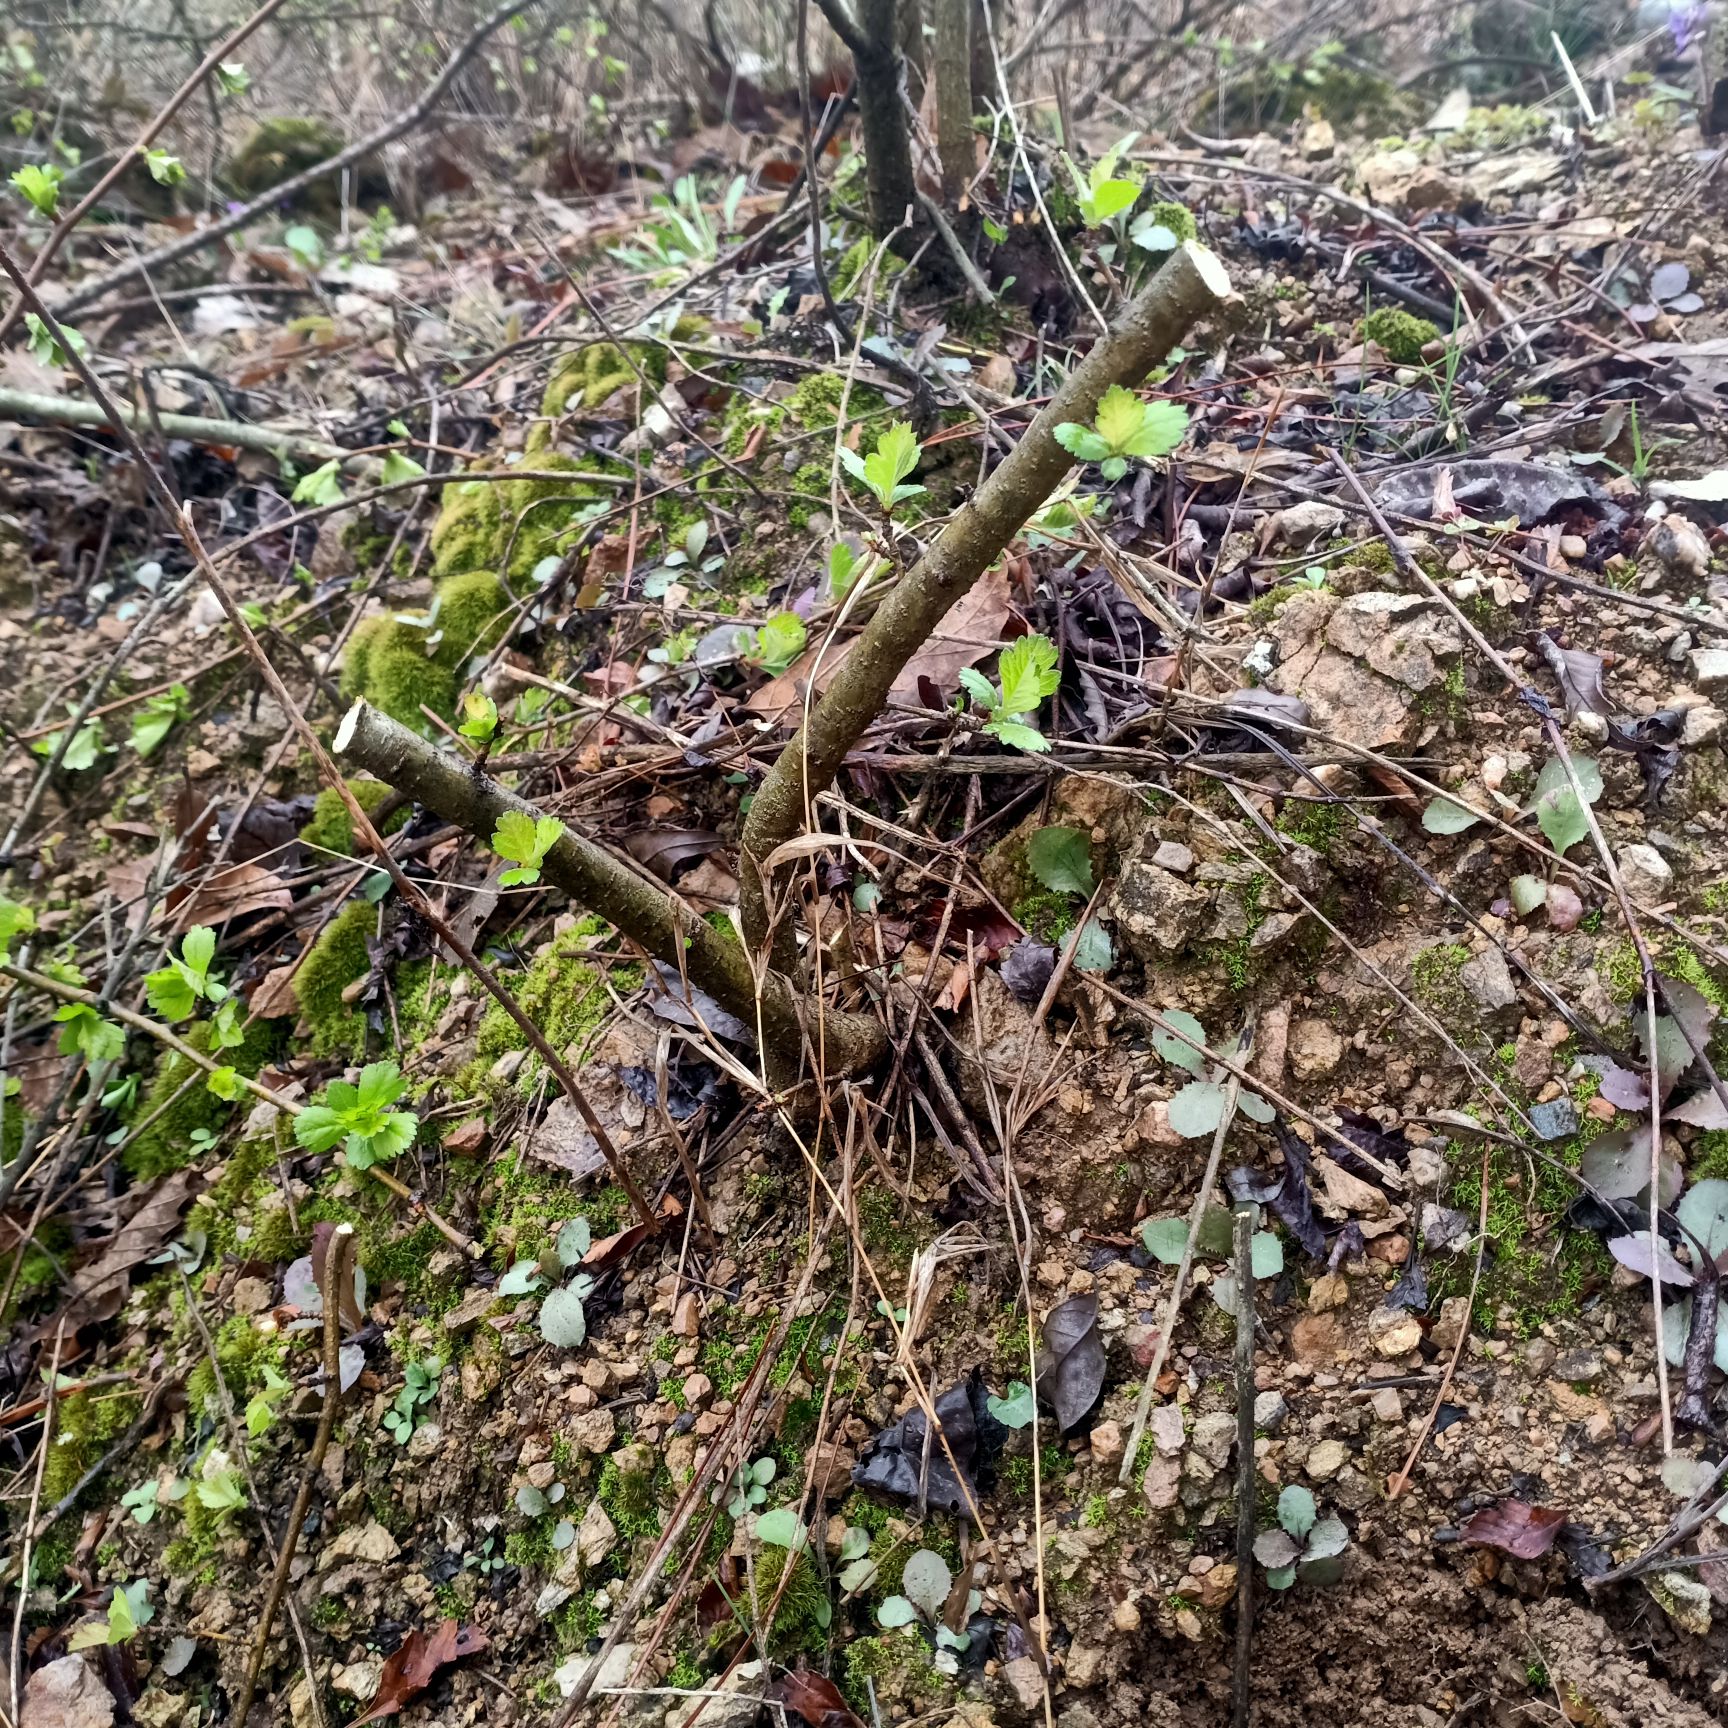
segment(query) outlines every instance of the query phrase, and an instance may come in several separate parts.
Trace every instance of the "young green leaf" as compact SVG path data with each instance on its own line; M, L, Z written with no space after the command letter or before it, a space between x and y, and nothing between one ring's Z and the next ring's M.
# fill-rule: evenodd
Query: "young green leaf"
M500 873L500 886L531 885L539 880L541 866L547 853L565 830L562 822L550 816L532 817L521 811L506 811L499 817L491 842L493 853L517 866Z
M1143 460L1165 455L1179 444L1187 426L1187 411L1180 405L1164 401L1142 403L1133 392L1120 385L1111 387L1101 398L1092 429L1070 421L1056 426L1054 434L1061 446L1081 460L1101 462L1103 478L1114 481L1125 473L1129 457Z
M987 722L984 731L1005 745L1035 753L1049 750L1049 742L1036 728L1017 719L999 716Z
M10 182L38 214L51 221L56 216L64 171L56 164L26 164L15 171L10 177Z
M10 943L18 936L28 934L35 930L36 922L32 908L0 894L0 963L11 963Z
M754 657L766 672L776 675L786 670L803 651L807 641L807 629L802 619L792 612L781 612L769 618L756 632Z
M841 461L851 475L870 490L886 512L899 502L926 491L923 486L900 484L917 467L921 446L910 424L906 422L894 422L879 435L874 452L864 458L843 447L838 451Z
M209 977L209 968L214 957L216 940L214 931L208 927L197 926L186 933L179 958L170 955L166 966L147 975L145 980L147 999L153 1011L171 1022L189 1018L200 1000L220 1001L228 995L224 988Z
M830 595L836 599L843 597L850 587L858 566L858 560L853 548L843 541L836 541L829 551L827 567Z
M1545 792L1537 799L1535 808L1539 827L1556 852L1563 856L1570 847L1586 837L1589 832L1589 821L1576 794L1569 785Z
M296 485L291 496L293 502L307 504L317 507L329 506L343 502L346 496L341 485L341 462L338 457L305 474Z
M229 1102L237 1102L244 1091L238 1072L233 1066L222 1066L210 1071L206 1078L206 1088L212 1095Z
M1001 707L1007 715L1022 716L1034 714L1044 698L1055 694L1060 684L1057 648L1049 639L1039 634L1030 634L1009 645L1000 658L999 673L1002 695Z
M1279 1497L1277 1508L1278 1522L1287 1533L1298 1542L1304 1540L1316 1522L1317 1508L1313 1493L1298 1484L1291 1484L1283 1489Z
M972 667L964 667L958 674L960 685L974 706L984 711L994 710L1000 704L1000 694L994 685L982 674Z
M1034 1414L1034 1395L1030 1386L1023 1381L1014 1380L1009 1382L1005 1396L999 1398L993 1394L987 1395L986 1403L989 1413L1006 1427L1016 1430L1030 1425Z
M1074 950L1073 964L1082 972L1107 973L1114 964L1115 952L1111 939L1099 920L1094 917L1086 920L1068 939Z
M316 270L323 261L323 245L316 230L307 225L296 225L286 229L282 242L303 268L310 272Z
M1222 1119L1224 1110L1224 1089L1217 1085L1197 1080L1182 1088L1169 1100L1168 1117L1171 1128L1185 1138L1202 1138L1213 1133Z
M580 1346L586 1339L585 1310L581 1299L570 1287L561 1287L550 1292L543 1302L539 1317L539 1329L545 1341L559 1348L572 1349Z
M1204 1070L1206 1059L1202 1052L1184 1043L1170 1031L1156 1027L1151 1036L1153 1046L1164 1059L1197 1076ZM1187 1034L1198 1044L1206 1044L1206 1036L1203 1025L1195 1016L1179 1009L1165 1009L1162 1016L1175 1030Z
M177 185L185 180L186 174L184 166L179 159L164 149L152 148L145 152L145 164L153 180L160 185L169 186Z
M158 748L174 725L186 717L190 710L190 698L187 686L177 682L168 690L152 696L142 703L134 716L130 738L131 746L141 758L147 758Z
M1052 892L1089 896L1094 888L1089 839L1081 830L1063 826L1040 828L1029 839L1026 849L1027 866L1042 885Z
M63 1027L57 1048L64 1054L79 1053L91 1064L118 1060L124 1053L125 1035L123 1028L103 1018L96 1008L88 1004L68 1003L58 1009L53 1018Z
M219 87L225 94L234 95L243 93L251 86L251 77L244 64L236 60L218 63L215 73Z
M106 747L101 722L91 720L85 723L73 734L60 758L61 768L71 771L84 771L93 766ZM65 735L63 731L56 731L34 742L31 748L34 752L51 760L59 749L61 740Z
M342 1140L348 1167L359 1170L400 1155L412 1142L419 1123L415 1113L390 1109L406 1088L396 1062L377 1062L366 1065L357 1084L333 1080L324 1090L322 1102L308 1107L295 1118L294 1131L297 1144L313 1152L326 1152Z
M458 729L460 734L483 743L488 742L495 736L499 721L498 710L492 698L482 692L467 692L462 699L462 718Z
M1422 818L1422 827L1428 832L1440 835L1449 835L1465 831L1477 824L1480 819L1475 813L1444 795L1437 795L1425 807Z
M1185 1219L1173 1217L1147 1219L1141 1226L1142 1239L1148 1252L1163 1264L1174 1265L1179 1263L1185 1250L1189 1226Z
M69 364L69 352L81 356L88 355L89 343L78 329L61 322L59 328L65 345L56 339L47 322L34 312L26 312L24 317L28 338L27 346L33 357L48 367L61 367Z
M421 464L401 451L391 450L385 454L380 481L386 487L423 476L427 472Z

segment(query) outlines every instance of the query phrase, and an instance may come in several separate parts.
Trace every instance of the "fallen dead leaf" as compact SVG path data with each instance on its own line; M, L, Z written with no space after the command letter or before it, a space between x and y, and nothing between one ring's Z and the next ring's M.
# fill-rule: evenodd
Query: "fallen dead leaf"
M177 910L175 929L180 932L200 924L216 927L265 910L287 910L293 906L292 894L279 876L258 864L242 863L228 866L193 891Z
M1533 1506L1517 1499L1507 1499L1495 1506L1478 1509L1461 1527L1461 1540L1468 1545L1491 1547L1518 1559L1537 1559L1551 1549L1568 1515L1565 1510Z
M487 1650L491 1641L476 1627L461 1627L455 1618L448 1618L430 1636L418 1628L413 1629L385 1663L377 1694L368 1710L354 1720L354 1726L396 1715L429 1687L443 1669L464 1658Z

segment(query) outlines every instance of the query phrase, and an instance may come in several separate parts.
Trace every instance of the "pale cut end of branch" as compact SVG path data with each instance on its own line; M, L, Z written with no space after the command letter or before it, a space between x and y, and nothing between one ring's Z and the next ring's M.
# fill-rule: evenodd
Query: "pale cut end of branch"
M1189 240L1182 243L1181 249L1208 290L1221 300L1231 297L1234 291L1228 272L1216 254L1198 241Z
M333 743L334 752L339 755L347 753L351 745L363 711L367 705L364 698L358 698L343 717L334 736Z

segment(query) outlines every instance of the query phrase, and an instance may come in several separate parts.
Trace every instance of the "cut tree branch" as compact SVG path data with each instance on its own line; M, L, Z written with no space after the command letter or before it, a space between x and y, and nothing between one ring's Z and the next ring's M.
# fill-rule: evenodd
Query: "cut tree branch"
M1013 451L952 518L924 556L885 599L837 671L813 713L776 761L752 803L741 846L741 906L747 949L761 954L771 932L763 861L802 830L807 809L831 785L849 749L883 709L895 679L954 604L975 584L1066 474L1074 458L1055 440L1055 427L1065 422L1090 423L1105 392L1115 384L1136 385L1185 336L1196 320L1230 295L1230 281L1221 263L1205 248L1190 241L1177 251L1035 419ZM790 953L783 940L776 955L784 968Z
M608 920L659 961L683 975L746 1025L760 1030L761 1044L789 1070L796 1070L806 1045L823 1050L828 1073L847 1073L872 1064L882 1052L885 1040L879 1023L862 1015L829 1011L817 1027L818 1004L805 1000L782 976L768 972L759 993L746 953L650 880L567 827L542 861L543 877L592 912ZM479 771L361 701L349 711L335 737L335 752L420 804L484 840L507 810L536 818L544 813Z
M285 203L335 173L353 165L423 123L464 66L496 30L541 0L506 0L480 21L450 56L439 75L414 103L335 155L286 180L217 221L149 251L130 258L66 296L56 307L58 316L66 317L101 299L121 283L150 274L195 253L264 216L275 213Z

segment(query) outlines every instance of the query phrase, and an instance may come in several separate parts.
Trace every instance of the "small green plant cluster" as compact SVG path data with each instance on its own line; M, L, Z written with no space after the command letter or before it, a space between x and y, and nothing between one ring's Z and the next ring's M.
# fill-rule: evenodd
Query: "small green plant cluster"
M1440 332L1433 322L1396 307L1377 307L1360 321L1359 332L1363 339L1376 345L1394 364L1416 366L1422 361L1424 348L1439 338Z
M998 683L993 683L973 667L963 668L959 675L961 686L974 707L986 716L983 730L1002 743L1031 752L1046 752L1050 745L1032 722L1043 700L1055 694L1061 684L1056 645L1043 635L1033 634L1021 638L1003 651L998 664Z
M436 1396L444 1365L434 1357L421 1362L409 1362L406 1367L404 1385L382 1419L383 1426L399 1444L405 1446L423 1419L422 1408Z
M322 1101L306 1108L294 1120L295 1143L314 1153L324 1153L342 1142L347 1165L360 1171L380 1162L392 1160L411 1145L420 1122L413 1112L390 1109L407 1087L395 1061L367 1063L356 1083L334 1080L323 1090Z
M1090 427L1076 422L1060 422L1053 431L1058 444L1079 460L1099 463L1101 476L1112 484L1124 476L1130 459L1151 460L1168 454L1179 445L1189 423L1186 409L1179 404L1161 400L1143 403L1133 391L1116 384L1103 394Z
M1254 1556L1264 1569L1267 1587L1282 1591L1299 1581L1316 1585L1336 1583L1343 1576L1344 1554L1350 1542L1349 1530L1335 1514L1320 1519L1313 1495L1304 1487L1293 1483L1282 1490L1277 1505L1277 1524L1259 1533L1254 1544Z

